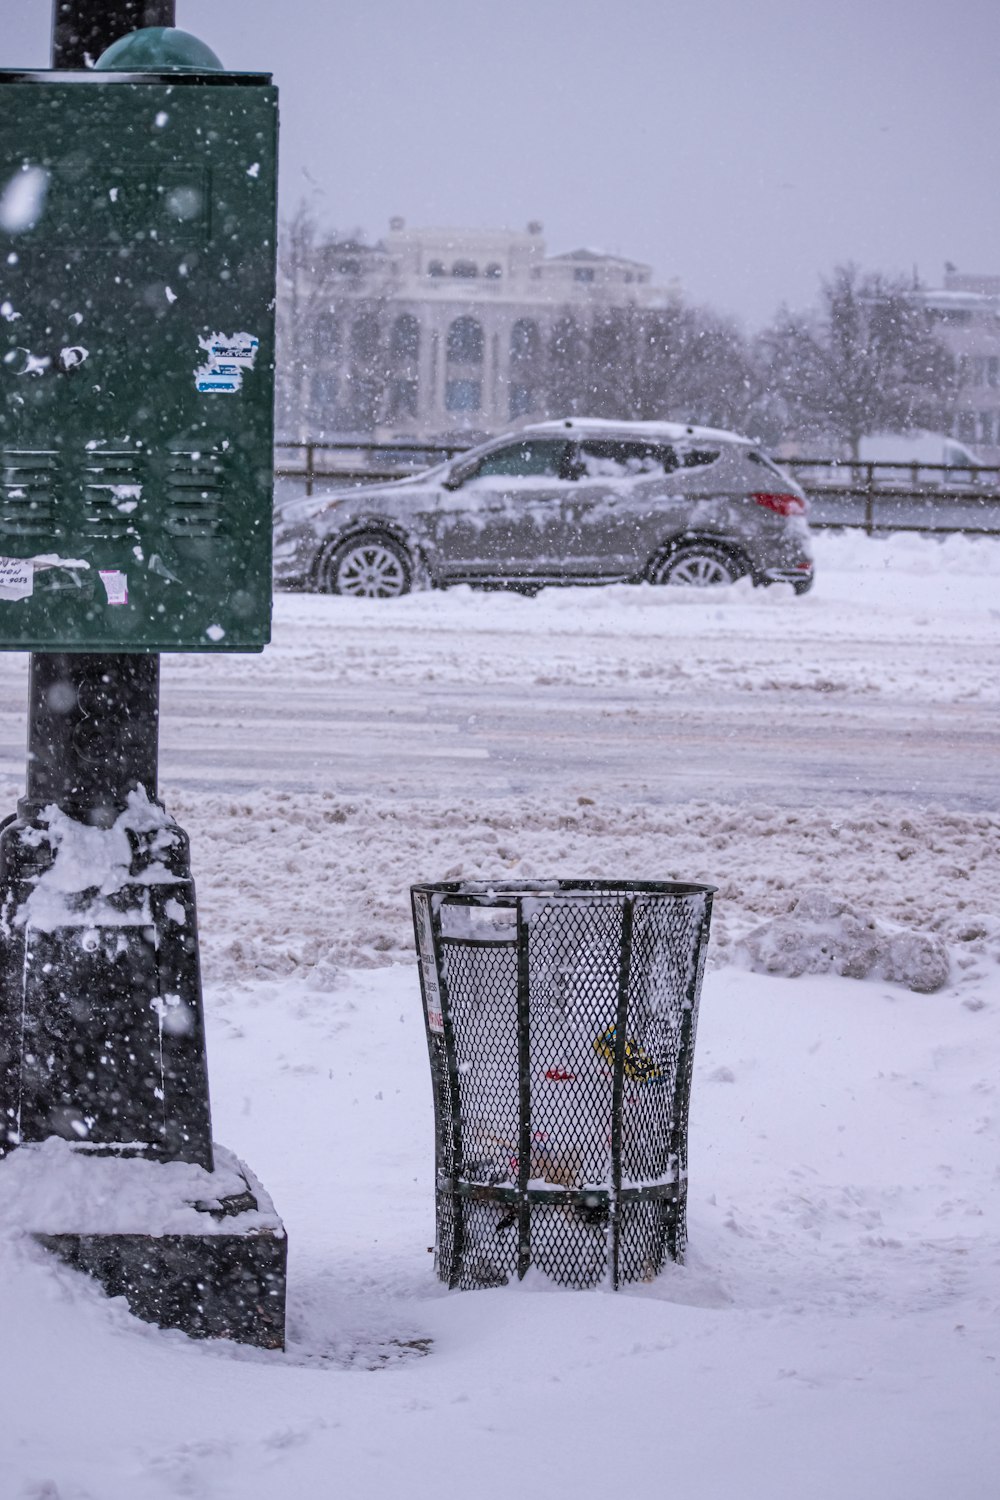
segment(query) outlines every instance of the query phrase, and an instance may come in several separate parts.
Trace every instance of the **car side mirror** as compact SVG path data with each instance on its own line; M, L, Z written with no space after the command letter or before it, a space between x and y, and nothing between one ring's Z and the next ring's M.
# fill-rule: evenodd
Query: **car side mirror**
M460 487L466 481L474 476L478 469L478 461L473 464L464 464L460 461L454 464L443 481L443 486L449 490L454 490Z

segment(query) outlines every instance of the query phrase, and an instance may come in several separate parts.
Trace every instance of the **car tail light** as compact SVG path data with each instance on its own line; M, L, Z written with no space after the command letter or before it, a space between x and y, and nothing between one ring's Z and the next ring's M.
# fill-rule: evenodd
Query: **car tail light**
M787 516L798 515L805 515L807 508L806 502L802 497L786 492L753 492L750 497L754 502L779 514Z

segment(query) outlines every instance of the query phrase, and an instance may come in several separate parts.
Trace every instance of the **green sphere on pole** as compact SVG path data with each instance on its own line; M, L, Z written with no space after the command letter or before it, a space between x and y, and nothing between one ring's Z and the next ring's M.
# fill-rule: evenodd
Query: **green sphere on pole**
M95 64L96 70L126 72L174 72L197 73L224 71L223 64L211 48L190 33L175 27L146 27L123 36L106 49Z

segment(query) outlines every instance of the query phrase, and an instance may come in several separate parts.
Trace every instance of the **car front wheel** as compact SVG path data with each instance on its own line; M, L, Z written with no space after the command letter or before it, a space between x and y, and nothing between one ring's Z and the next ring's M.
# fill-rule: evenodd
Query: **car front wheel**
M663 556L651 566L648 576L651 583L700 588L732 585L743 571L733 557L723 550L707 544L689 544Z
M412 584L412 566L406 551L392 539L379 534L364 534L346 541L323 558L317 571L318 584L321 591L362 598L381 599L398 597L409 592Z

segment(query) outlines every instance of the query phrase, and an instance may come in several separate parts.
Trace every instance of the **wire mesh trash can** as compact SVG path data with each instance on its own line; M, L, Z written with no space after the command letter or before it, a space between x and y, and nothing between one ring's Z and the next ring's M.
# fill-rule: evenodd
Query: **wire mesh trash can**
M592 881L418 884L411 893L434 1096L436 1140L436 1270L449 1287L476 1288L500 1285L535 1268L562 1285L578 1287L652 1280L667 1258L681 1260L684 1248L688 1109L698 1004L715 887L705 884Z

